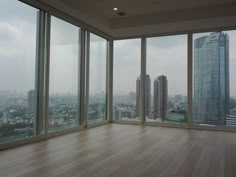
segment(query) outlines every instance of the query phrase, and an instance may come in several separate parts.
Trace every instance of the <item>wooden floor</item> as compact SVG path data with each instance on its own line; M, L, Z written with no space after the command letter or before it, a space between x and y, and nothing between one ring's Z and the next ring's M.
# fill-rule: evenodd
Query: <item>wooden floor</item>
M0 151L0 177L236 177L236 132L224 132L167 128L132 125L109 124L109 125L102 126L40 142L5 151Z

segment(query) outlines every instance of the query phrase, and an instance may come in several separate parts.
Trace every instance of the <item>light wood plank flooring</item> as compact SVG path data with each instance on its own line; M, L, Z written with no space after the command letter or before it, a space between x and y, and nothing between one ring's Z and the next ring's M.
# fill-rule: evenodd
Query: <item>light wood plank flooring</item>
M236 177L236 132L228 132L167 128L133 125L110 124L79 132L50 139L49 140L20 147L0 152L0 177Z

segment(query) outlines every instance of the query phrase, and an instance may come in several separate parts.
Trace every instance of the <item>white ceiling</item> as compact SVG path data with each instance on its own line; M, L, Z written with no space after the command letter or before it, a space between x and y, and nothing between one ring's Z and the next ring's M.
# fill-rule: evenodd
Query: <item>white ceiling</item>
M42 1L96 28L115 37L122 37L160 33L179 31L185 31L197 29L212 28L223 26L236 26L236 0L37 0ZM112 8L117 7L121 12L125 12L126 16L119 16Z

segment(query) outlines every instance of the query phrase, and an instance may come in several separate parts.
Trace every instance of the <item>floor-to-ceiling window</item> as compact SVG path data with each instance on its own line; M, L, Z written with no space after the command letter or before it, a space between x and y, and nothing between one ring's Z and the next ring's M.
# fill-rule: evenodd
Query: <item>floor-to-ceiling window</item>
M187 52L188 46L187 35L177 35L146 38L146 57L143 57L146 68L144 98L141 98L141 39L114 40L113 99L113 120L139 121L141 117L140 112L141 106L145 106L145 122L187 124L187 91L188 64ZM43 36L39 36L38 10L16 0L1 0L0 5L0 113L0 143L12 141L38 135L38 112L37 100L39 84L37 80L40 69L38 65L37 55L39 50L36 45ZM193 63L192 70L193 78L191 78L193 86L192 97L192 114L191 118L194 126L203 126L236 128L236 82L235 78L236 56L235 48L236 44L236 31L216 31L218 32L193 33ZM78 127L80 111L80 58L80 38L81 32L80 28L56 17L51 16L49 92L49 105L48 118L48 131L53 132ZM89 87L84 89L88 91L88 112L86 112L89 124L97 123L106 120L107 95L107 53L107 40L90 32L89 38L88 73ZM144 104L140 102L142 99Z
M236 127L236 82L235 78L236 72L235 73L236 63L236 54L235 50L236 44L236 31L216 31L218 32L198 33L193 34L193 116L193 125L208 126L231 127Z
M229 38L229 77L229 111L227 115L226 116L225 126L228 128L236 128L236 76L236 49L235 51L236 45L236 30L232 31L225 31L224 33L228 34Z
M127 40L120 40L114 41L114 56L113 89L113 120L140 121L139 111L140 107L141 85L140 79L141 59L141 39L131 39Z
M12 141L19 139L31 137L36 135L36 119L37 110L36 106L37 100L37 91L35 86L36 80L36 51L37 33L36 35L37 27L37 14L39 10L29 6L16 0L1 0L0 3L0 143Z
M50 132L63 130L71 128L78 126L79 114L79 103L80 95L79 88L80 80L79 76L80 68L80 43L79 39L80 33L80 28L62 20L58 18L51 16L51 34L50 57L50 66L49 99L48 124L48 130Z
M89 100L87 116L88 118L88 123L90 124L102 122L107 119L106 118L106 104L107 82L107 40L103 38L92 33L90 33L89 52Z
M176 35L174 36L167 36L159 37L147 38L146 54L146 68L145 91L145 106L146 122L174 123L182 124L187 122L187 35Z

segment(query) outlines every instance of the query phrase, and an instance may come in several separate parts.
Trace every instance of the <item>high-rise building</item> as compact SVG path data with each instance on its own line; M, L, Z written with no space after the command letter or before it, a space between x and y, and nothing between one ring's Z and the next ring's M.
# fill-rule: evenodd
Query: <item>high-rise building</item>
M216 125L220 125L224 126L225 124L226 115L229 113L229 38L227 34L220 32L216 32L194 40L194 97L193 122L198 123Z
M114 119L115 120L120 120L122 117L122 113L120 109L116 109L114 112L114 117L113 115Z
M146 74L145 79L145 115L148 116L149 116L151 103L151 81L150 76ZM140 113L139 114L140 105L141 89L141 81L139 76L136 81L136 116L138 117Z
M136 117L139 117L140 111L140 102L141 94L140 96L141 92L140 90L141 82L140 77L138 77L136 81Z
M167 106L168 98L168 81L166 76L162 75L163 76L158 76L154 81L154 100L153 98L154 104L154 114L153 112L154 119L161 118L163 121L166 117L168 107Z
M32 113L35 113L36 111L36 91L35 90L32 90L28 91L28 111Z

